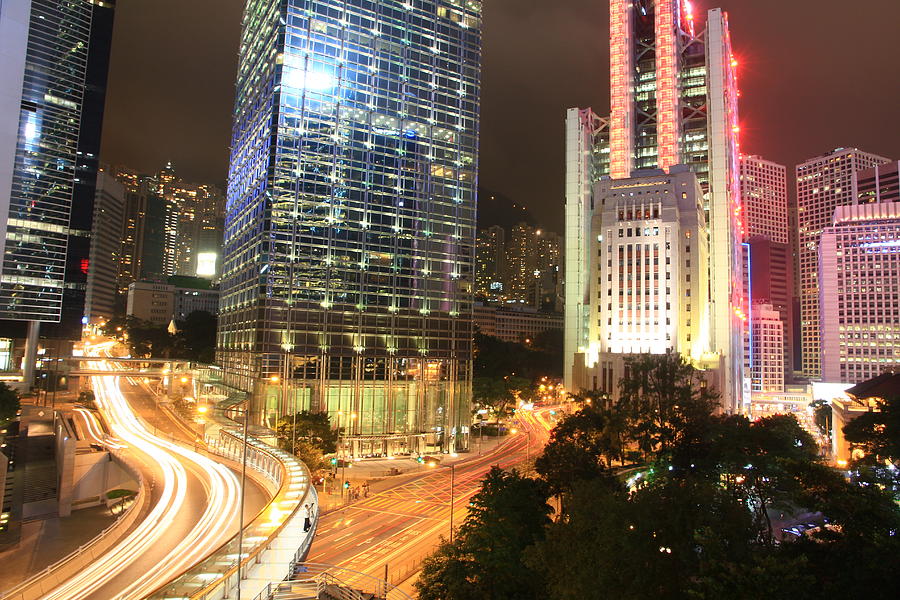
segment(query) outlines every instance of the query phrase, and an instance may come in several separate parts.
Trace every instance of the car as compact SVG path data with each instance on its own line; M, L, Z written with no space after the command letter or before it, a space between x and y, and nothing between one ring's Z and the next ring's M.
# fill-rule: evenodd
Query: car
M428 465L439 465L441 462L441 458L434 456L422 456L422 463Z

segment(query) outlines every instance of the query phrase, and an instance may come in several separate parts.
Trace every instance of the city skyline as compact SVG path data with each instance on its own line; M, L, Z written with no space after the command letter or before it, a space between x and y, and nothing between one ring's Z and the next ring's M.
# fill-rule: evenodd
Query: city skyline
M716 7L731 12L742 93L742 150L788 166L790 180L793 165L836 148L853 146L888 157L900 156L900 125L881 120L900 91L898 78L875 78L872 73L892 71L889 28L900 18L900 4L881 0L863 17L848 15L842 2L820 3L814 12L796 2L786 6L778 0L694 2L698 11ZM511 0L496 0L485 7L485 44L481 184L524 205L548 228L561 231L563 186L563 141L557 123L568 107L590 105L603 114L608 109L607 41L608 11L605 1L567 0L563 3ZM189 3L160 0L151 4L118 6L103 153L112 162L122 162L147 171L171 159L187 179L224 184L241 6L241 0L197 0ZM838 43L832 32L865 42L857 47ZM834 71L842 71L840 85L834 84ZM541 173L542 177L521 177L519 173ZM509 91L518 92L514 103L508 102ZM866 69L852 69L864 57ZM853 105L853 119L841 117ZM803 57L785 62L784 57Z

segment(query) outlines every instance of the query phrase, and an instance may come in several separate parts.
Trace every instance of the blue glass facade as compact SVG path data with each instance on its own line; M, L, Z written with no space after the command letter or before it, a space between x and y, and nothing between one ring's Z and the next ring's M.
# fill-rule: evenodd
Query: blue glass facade
M232 383L252 392L268 418L297 409L320 410L358 416L343 423L349 434L371 441L370 451L378 452L383 439L402 440L394 448L458 447L464 444L471 388L472 299L477 173L481 2L459 0L248 0L245 10L228 190L218 355Z

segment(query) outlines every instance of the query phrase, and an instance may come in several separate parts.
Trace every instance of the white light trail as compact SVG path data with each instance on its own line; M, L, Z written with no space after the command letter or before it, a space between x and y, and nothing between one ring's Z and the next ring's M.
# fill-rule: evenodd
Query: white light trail
M232 534L231 527L240 496L238 479L229 469L199 454L152 435L132 412L120 389L120 377L94 376L93 380L96 402L116 436L127 445L144 453L162 472L160 499L137 527L110 550L89 566L43 597L47 600L70 600L87 597L136 562L147 552L164 544L170 527L183 509L188 486L187 465L196 471L206 490L208 502L202 515L189 532L175 544L161 561L142 570L143 574L114 596L115 600L137 599L145 596L204 558ZM110 364L105 361L99 363L101 369L112 370ZM96 432L88 425L92 436Z

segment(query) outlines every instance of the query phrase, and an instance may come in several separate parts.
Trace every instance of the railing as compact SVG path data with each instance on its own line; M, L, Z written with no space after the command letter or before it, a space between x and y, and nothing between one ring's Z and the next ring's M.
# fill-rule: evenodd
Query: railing
M314 590L316 598L327 589L328 596L342 600L364 600L368 598L383 600L413 600L405 592L383 580L371 575L345 568L326 564L298 562L292 566L290 575L294 577L293 579L271 584L253 599L256 600L274 600L278 598L304 597L299 594Z
M243 576L253 562L260 563L262 556L306 502L316 503L315 491L310 484L309 472L304 464L288 453L272 447L251 436L247 436L248 465L271 478L278 488L269 510L264 510L244 529L242 546L238 549L239 535L237 534L202 561L150 595L150 599L175 598L206 600L225 598L240 583L238 579L239 563ZM243 433L222 429L220 433L221 443L211 449L230 460L239 459L244 446ZM316 530L312 527L302 544L308 548Z
M139 468L121 454L109 448L110 453L128 469L138 482L138 492L134 501L119 518L91 540L74 551L10 589L0 593L2 600L24 600L41 596L57 586L69 577L104 554L121 535L129 530L144 509L148 499L149 489Z

